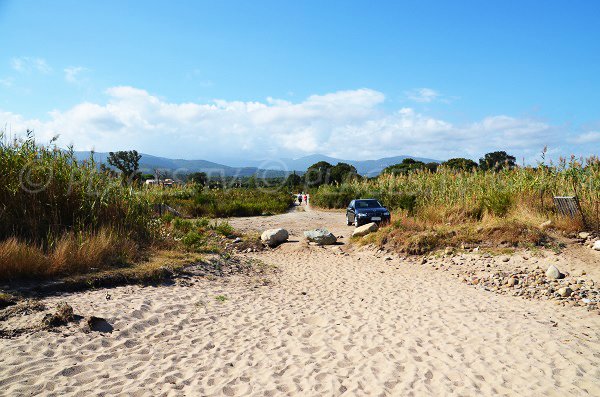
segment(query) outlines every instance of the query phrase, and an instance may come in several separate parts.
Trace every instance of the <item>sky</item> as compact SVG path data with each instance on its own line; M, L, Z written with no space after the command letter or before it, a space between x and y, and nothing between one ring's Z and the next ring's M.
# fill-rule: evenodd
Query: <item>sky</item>
M454 157L478 158L491 151L504 150L527 163L535 163L546 145L549 157L600 155L600 1L559 1L310 1L61 1L0 0L0 129L10 136L20 136L32 128L38 141L45 142L58 135L59 146L74 145L76 150L135 150L160 156L234 163L270 158L297 157L317 153L355 161L407 154L443 160Z

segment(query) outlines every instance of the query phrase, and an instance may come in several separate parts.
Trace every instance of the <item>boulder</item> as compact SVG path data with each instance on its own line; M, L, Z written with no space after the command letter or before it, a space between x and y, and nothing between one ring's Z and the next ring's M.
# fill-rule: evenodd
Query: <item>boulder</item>
M546 273L546 277L550 278L551 279L560 279L564 277L564 276L555 265L550 265L547 270Z
M567 287L562 287L556 292L562 297L569 297L572 293L573 292L571 288Z
M600 251L600 240L599 240L595 242L592 248L597 251Z
M548 220L540 224L539 228L542 230L545 230L553 226L552 220Z
M289 234L287 230L280 228L278 229L273 229L265 230L261 235L261 240L264 244L269 246L274 247L288 240Z
M590 235L590 233L586 232L580 232L578 235L579 238L584 240L587 239Z
M322 228L320 229L316 229L304 232L304 236L310 241L315 243L319 245L331 245L337 243L337 238L331 233L326 229Z
M373 232L376 232L379 228L377 224L373 222L357 227L354 231L353 230L352 237L360 237L364 236Z

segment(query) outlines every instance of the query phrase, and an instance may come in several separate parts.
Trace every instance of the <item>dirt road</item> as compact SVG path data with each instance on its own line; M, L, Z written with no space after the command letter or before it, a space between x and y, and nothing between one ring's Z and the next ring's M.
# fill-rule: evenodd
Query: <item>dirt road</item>
M248 254L280 269L267 283L236 277L224 280L195 279L188 283L157 287L123 287L110 290L111 300L105 299L106 291L95 291L54 298L48 304L66 299L78 313L92 313L106 318L114 327L112 334L84 333L76 325L59 333L43 332L10 340L0 340L0 394L15 396L37 394L62 396L66 395L283 396L389 395L393 396L510 395L531 396L600 395L600 316L543 302L497 295L462 284L448 274L396 257L375 256L373 252L307 245L301 237L303 230L326 225L335 235L348 237L352 229L345 226L342 213L313 211L230 221L237 228L260 231L273 227L286 227L291 233L290 242L268 252Z

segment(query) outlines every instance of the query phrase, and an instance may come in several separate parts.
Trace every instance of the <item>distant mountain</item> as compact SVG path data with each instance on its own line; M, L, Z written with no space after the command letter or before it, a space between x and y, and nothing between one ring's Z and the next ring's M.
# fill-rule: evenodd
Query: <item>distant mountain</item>
M144 173L154 173L155 169L162 170L167 170L178 175L182 175L194 172L204 172L211 176L231 176L244 177L254 175L258 175L268 177L279 177L288 175L285 171L275 169L263 170L253 167L233 167L204 160L196 160L172 159L140 153L142 156L140 160L140 170ZM98 163L107 163L109 153L105 152L94 152L94 160ZM77 151L74 156L79 160L90 159L90 151Z
M266 161L262 162L263 166L268 169L294 171L304 171L309 167L314 164L321 161L325 161L333 165L342 162L353 165L357 170L359 174L366 176L376 176L380 174L385 167L400 163L406 158L410 158L427 163L432 162L440 162L440 161L432 159L403 155L372 160L347 160L335 158L319 154L315 154L295 159L282 159L275 161ZM256 162L252 164L258 164Z
M166 170L182 175L193 172L205 172L210 175L217 176L237 176L242 177L256 175L267 177L285 176L294 171L302 175L309 166L321 161L325 161L333 165L342 162L353 165L362 176L378 176L383 169L391 165L401 163L403 159L410 158L425 162L440 162L437 160L403 155L372 160L347 160L335 158L319 154L315 154L295 159L286 158L273 160L257 161L237 161L243 166L233 167L204 160L171 159L141 153L140 170L145 173L153 173L155 169ZM107 163L108 153L94 152L94 160L99 163ZM80 160L89 159L90 151L75 152L76 158Z

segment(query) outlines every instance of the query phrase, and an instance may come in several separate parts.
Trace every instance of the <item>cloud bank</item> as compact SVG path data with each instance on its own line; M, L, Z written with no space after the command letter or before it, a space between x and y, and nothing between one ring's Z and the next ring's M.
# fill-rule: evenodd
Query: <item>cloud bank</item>
M587 154L585 145L598 140L597 132L586 132L576 135L540 120L497 115L460 125L421 113L412 108L385 110L382 105L386 99L383 93L370 89L349 90L311 96L297 103L269 97L263 102L250 102L215 100L208 103L172 103L135 87L119 86L106 90L107 102L102 104L84 102L64 111L51 111L47 120L28 119L20 115L0 110L0 122L16 134L32 128L39 140L45 141L58 134L60 145L74 144L77 151L92 149L100 151L135 149L146 153L171 157L220 161L235 159L259 159L300 156L315 153L350 159L370 159L403 154L440 159L463 157L477 158L489 151L503 150L533 162L546 144L555 152L563 154Z

